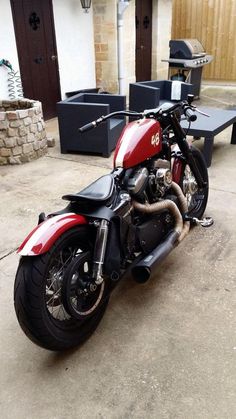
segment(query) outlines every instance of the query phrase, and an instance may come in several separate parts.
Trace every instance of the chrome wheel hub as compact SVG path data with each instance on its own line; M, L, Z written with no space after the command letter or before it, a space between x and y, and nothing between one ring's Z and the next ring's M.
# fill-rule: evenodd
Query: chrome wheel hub
M183 191L185 195L187 200L188 206L189 207L192 201L193 196L198 190L198 186L194 176L189 167L190 166L186 166L184 175L183 184Z

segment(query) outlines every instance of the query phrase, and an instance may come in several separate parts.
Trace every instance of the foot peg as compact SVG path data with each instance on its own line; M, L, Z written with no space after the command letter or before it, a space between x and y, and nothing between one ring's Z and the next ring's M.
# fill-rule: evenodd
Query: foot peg
M209 227L213 225L214 221L212 217L205 217L202 219L201 220L197 218L193 217L193 221L194 223L199 224L203 227Z
M195 217L190 217L192 216L185 215L184 217L184 221L189 221L193 223L193 224L200 225L203 227L209 227L213 225L214 221L212 217L204 217L203 219L199 219Z

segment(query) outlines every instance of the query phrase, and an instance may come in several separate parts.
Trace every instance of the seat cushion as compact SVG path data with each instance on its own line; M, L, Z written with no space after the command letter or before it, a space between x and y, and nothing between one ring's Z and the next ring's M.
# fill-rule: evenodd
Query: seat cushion
M111 198L114 188L114 180L113 175L110 174L103 176L78 193L76 194L71 194L65 195L61 198L72 202L89 202L98 205L104 204Z

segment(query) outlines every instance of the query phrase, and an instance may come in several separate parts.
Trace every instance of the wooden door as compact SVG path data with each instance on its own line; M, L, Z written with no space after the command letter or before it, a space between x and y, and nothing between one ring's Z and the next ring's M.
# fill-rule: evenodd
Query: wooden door
M41 101L43 106L43 111L45 119L53 118L56 114L56 104L60 99L60 89L58 67L53 15L52 4L52 0L11 0L15 32L22 83L24 94L25 97Z
M151 65L152 43L152 0L136 0L136 81L142 81L151 79Z

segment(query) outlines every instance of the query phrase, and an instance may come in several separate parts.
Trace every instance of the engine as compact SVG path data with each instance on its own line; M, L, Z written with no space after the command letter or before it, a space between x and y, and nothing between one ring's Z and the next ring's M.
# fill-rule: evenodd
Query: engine
M147 202L151 204L160 200L167 199L171 199L178 205L177 197L171 193L170 189L172 184L172 174L170 168L170 162L162 159L158 159L150 163L150 167L142 167L130 170L127 174L126 183L126 189L132 199L141 203ZM161 242L171 228L173 228L174 222L172 215L166 210L161 213L150 215L138 214L132 228L130 244L134 251L142 250L143 252L148 253Z
M172 182L172 174L170 168L170 164L167 160L159 159L154 161L154 162L149 170L145 167L134 169L129 175L127 182L127 190L132 197L137 200L141 202L147 200L151 203L151 202L155 202L159 199L164 197L168 190L171 186Z

